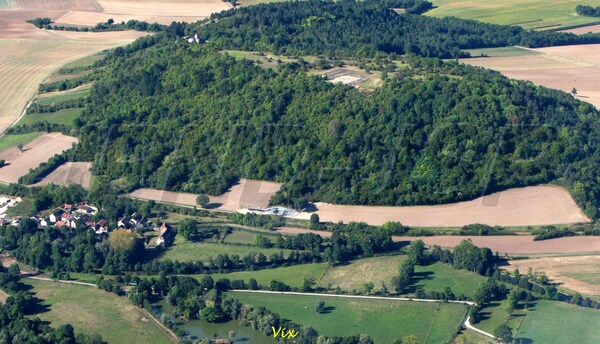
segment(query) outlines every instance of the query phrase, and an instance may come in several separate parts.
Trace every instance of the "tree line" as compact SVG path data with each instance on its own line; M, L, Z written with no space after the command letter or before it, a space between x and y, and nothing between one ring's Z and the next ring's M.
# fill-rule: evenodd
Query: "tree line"
M210 20L190 25L188 33L197 33L212 46L224 49L236 49L266 51L287 55L320 55L342 57L372 57L378 54L412 54L428 57L450 58L467 56L463 49L520 45L534 47L600 42L600 35L578 35L564 33L527 31L517 26L502 26L455 18L436 18L414 14L431 7L425 2L416 2L414 7L408 6L407 1L306 1L263 4L224 11L211 15ZM392 8L407 6L407 14L398 14Z
M577 14L584 16L595 17L600 17L600 6L596 7L583 5L578 5L577 4L576 9Z

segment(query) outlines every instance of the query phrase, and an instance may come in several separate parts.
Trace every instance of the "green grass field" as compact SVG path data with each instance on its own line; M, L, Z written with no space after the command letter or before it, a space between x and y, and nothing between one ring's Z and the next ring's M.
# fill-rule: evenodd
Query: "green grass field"
M50 322L52 326L58 326L69 323L74 327L76 331L89 334L98 333L102 336L105 342L112 343L140 343L172 343L167 333L162 330L151 320L144 318L144 313L126 299L93 287L82 286L51 282L24 279L23 282L31 286L36 298L43 300L42 305L49 309L34 315L45 321Z
M478 57L482 56L491 57L509 57L516 56L535 55L540 53L535 51L518 47L503 47L499 48L491 48L471 49L463 50L468 53L473 57Z
M513 311L512 315L508 315L508 302L506 299L499 302L492 302L486 305L481 311L482 318L478 323L474 324L476 327L487 332L492 333L500 325L505 322L515 330L518 326L524 313L524 309L518 309ZM521 304L519 308L523 308Z
M91 91L88 87L83 89L79 89L75 91L67 91L59 92L50 96L45 97L41 97L34 101L39 104L42 105L49 105L54 103L58 103L70 100L82 98L89 96Z
M79 70L83 68L88 67L92 65L97 61L101 60L106 54L100 53L93 55L87 56L77 60L68 63L56 72L56 74L66 74L70 73L75 70Z
M321 334L327 336L347 336L359 334L369 334L376 343L389 343L404 336L412 334L416 335L421 343L443 343L449 340L461 322L466 309L464 305L374 300L348 299L329 297L287 295L236 293L228 293L233 297L237 298L245 304L251 304L257 306L263 306L285 318L299 324L312 326ZM315 314L314 307L320 299L326 302L326 314Z
M29 114L25 116L19 121L18 125L29 125L41 122L47 122L53 124L60 124L70 126L74 124L75 119L79 117L83 113L83 108L71 108L69 109L65 109L50 113L38 114Z
M382 280L390 291L392 278L397 275L400 263L406 256L384 256L357 260L346 265L329 268L318 286L325 288L330 286L335 289L338 285L341 289L362 291L364 283L372 282L376 285L374 291L379 291ZM455 295L463 294L468 297L472 297L480 284L485 281L484 277L472 272L454 269L448 264L437 263L426 266L415 266L415 275L412 288L421 287L426 291L434 291L443 292L446 286L451 287Z
M261 248L253 246L231 245L201 242L202 243L187 242L182 237L177 236L173 245L169 247L159 256L159 260L166 260L166 259L182 261L195 261L199 260L206 261L211 257L215 257L219 254L236 254L242 257L252 252L261 252L268 257L270 254L283 252L286 257L292 250L284 250L273 248Z
M600 21L600 18L578 16L575 11L575 7L580 4L594 6L599 6L598 1L590 0L512 0L503 1L474 0L430 0L436 7L425 14L436 17L444 17L451 16L466 19L472 19L495 24L512 25L518 25L527 29L547 29L561 27L566 27L596 22Z
M0 139L0 151L6 150L11 147L14 147L20 144L24 145L28 143L41 136L43 134L40 132L32 132L34 133L21 134L7 135L1 138Z
M559 302L547 301L537 301L535 306L528 311L516 337L518 342L527 343L575 343L579 344L596 343L600 343L600 311Z
M327 263L318 263L316 264L306 264L280 268L254 271L235 272L231 273L212 274L213 279L217 280L220 278L227 278L231 280L240 279L247 282L252 278L256 279L259 284L262 285L268 286L271 281L275 279L293 287L302 287L305 278L313 278L316 282L321 277L327 268ZM202 279L205 275L194 275L198 280Z
M224 240L225 243L236 244L248 244L253 245L255 241L255 236L260 235L267 237L274 243L277 237L278 236L265 232L266 233L258 232L252 232L240 230L233 230L231 234L227 235Z

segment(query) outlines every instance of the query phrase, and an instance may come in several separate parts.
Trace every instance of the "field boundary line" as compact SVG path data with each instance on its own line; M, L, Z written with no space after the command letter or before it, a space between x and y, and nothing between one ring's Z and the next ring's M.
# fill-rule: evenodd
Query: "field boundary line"
M426 343L427 343L428 338L432 328L439 313L440 309L440 304L438 304L433 318L431 322L428 330L426 334L425 338L423 342ZM464 319L464 314L463 317Z

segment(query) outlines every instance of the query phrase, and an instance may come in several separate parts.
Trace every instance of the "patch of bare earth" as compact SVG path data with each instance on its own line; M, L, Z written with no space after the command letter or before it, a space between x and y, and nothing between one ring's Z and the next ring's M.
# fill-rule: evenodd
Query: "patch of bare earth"
M570 93L574 87L577 91L577 98L600 108L600 67L600 44L590 44L588 45L578 45L534 49L542 54L519 56L461 59L462 63L496 70L508 77L519 80L527 80L539 85L564 91Z
M0 169L0 182L5 183L16 183L20 177L26 174L32 169L47 161L56 154L59 154L71 148L74 143L79 142L76 138L65 135L61 133L47 133L25 145L22 152L16 147L12 147L0 152L0 158L6 161L7 165Z
M16 8L26 10L75 10L98 11L103 11L102 7L97 1L93 0L46 0L42 1L38 0L15 0Z
M89 190L92 178L91 168L92 164L91 162L67 162L57 168L41 181L35 184L35 186L41 186L51 184L63 185L65 186L74 184L81 185L84 189Z
M228 211L237 211L241 209L254 208L262 208L267 207L270 199L280 188L282 184L256 180L241 179L238 184L233 185L228 191L221 195L217 196L209 196L212 209ZM144 188L130 193L130 197L147 200L151 200L188 206L196 206L196 199L198 194L175 192L154 189Z
M544 272L553 282L557 282L564 288L588 295L600 295L600 256L572 256L568 257L551 257L509 261L510 265L503 267L511 272L518 268L521 273L526 273L530 267L535 272Z
M292 227L282 226L284 227L281 227L277 228L277 232L279 232L285 234L295 235L300 234L304 234L311 233L316 234L322 237L327 238L331 237L332 233L327 231L315 231L307 229Z
M97 0L103 10L101 11L77 10L72 11L59 18L56 22L62 24L80 25L91 26L99 22L106 22L110 17L116 22L128 21L134 19L151 23L155 22L167 25L174 21L182 22L194 22L209 17L211 14L232 8L232 4L219 0L170 0L160 1L130 0Z
M509 189L505 191L495 193L469 201L442 205L397 207L379 206L338 205L320 202L315 204L321 221L334 222L365 222L372 225L381 225L389 221L398 221L405 225L417 227L458 227L475 223L504 226L518 226L560 224L589 222L588 218L583 214L569 194L564 188L548 185Z
M0 290L0 304L2 304L6 302L6 299L10 296L4 292L5 291Z
M590 33L600 33L600 24L598 25L593 25L577 28L564 30L560 30L560 32L572 33L578 35Z
M489 248L494 252L499 252L500 254L519 255L563 254L573 254L586 253L593 254L600 253L600 237L594 236L582 236L566 237L548 240L534 241L532 236L433 236L429 237L392 237L395 242L405 241L422 240L427 246L437 245L448 248L452 248L456 246L463 240L470 239L476 246Z

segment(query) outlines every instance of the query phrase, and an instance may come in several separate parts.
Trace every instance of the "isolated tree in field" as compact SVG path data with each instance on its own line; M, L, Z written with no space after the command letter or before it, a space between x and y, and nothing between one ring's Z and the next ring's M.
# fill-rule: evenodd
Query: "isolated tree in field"
M201 194L197 196L196 200L196 204L200 206L201 207L205 207L208 203L209 205L210 200L208 196L204 194Z
M504 343L511 343L513 339L511 327L504 323L500 325L495 329L494 334L495 335L497 339Z
M319 227L320 219L318 214L314 213L310 215L310 229L316 229Z
M571 92L571 94L576 95L577 95L577 90L574 86Z
M17 147L19 150L20 151L22 152L23 150L23 146L24 148L23 144L18 144Z
M231 342L233 342L235 335L236 337L236 332L234 330L230 330L228 333L228 337Z
M515 290L512 290L509 295L508 298L508 313L512 315L512 311L516 309L518 304L518 296Z
M1 159L0 160L0 167L2 167L6 164L5 160Z
M319 301L315 307L315 311L320 314L324 309L325 307L325 302L321 300L322 301Z
M107 24L110 25L114 24L114 20L113 18L109 18L107 21Z
M394 288L397 293L401 293L410 283L411 278L414 273L414 266L410 260L405 260L400 266L399 275L394 277L392 281Z

